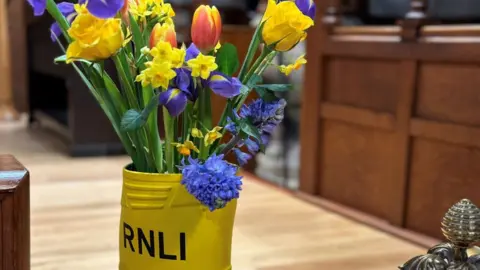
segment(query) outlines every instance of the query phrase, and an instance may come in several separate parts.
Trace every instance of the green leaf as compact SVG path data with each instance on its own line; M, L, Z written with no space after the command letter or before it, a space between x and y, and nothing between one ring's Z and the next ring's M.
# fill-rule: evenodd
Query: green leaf
M144 44L146 44L140 28L135 19L131 13L129 13L130 19L130 24L132 32L133 39L135 46L135 58L137 59L140 57L141 53L141 49L147 45Z
M140 112L138 110L132 109L128 110L123 116L121 122L121 126L122 130L127 131L131 131L136 130L142 127L147 121L150 114L153 110L157 108L159 94L152 96L152 98L145 108Z
M127 131L131 131L139 129L139 128L145 124L146 120L142 116L142 114L138 111L134 109L129 109L123 116L121 122L121 126L122 130Z
M54 63L57 63L66 62L67 58L66 60L66 55L64 55L54 58ZM92 62L84 59L79 59L81 58L74 60L77 62L81 62L85 63L89 65L92 65Z
M292 89L292 85L288 84L259 84L261 85L257 85L253 86L256 88L267 89L276 92L283 92L288 91Z
M263 81L262 77L261 76L257 74L253 74L250 78L246 84L249 88L254 88L254 86Z
M218 66L218 70L223 73L229 76L231 76L238 70L239 64L238 56L236 47L233 45L229 43L224 43L218 51L216 55L216 62Z
M241 131L245 133L247 135L253 137L261 146L262 142L261 135L258 129L247 119L241 119L239 122L239 126Z

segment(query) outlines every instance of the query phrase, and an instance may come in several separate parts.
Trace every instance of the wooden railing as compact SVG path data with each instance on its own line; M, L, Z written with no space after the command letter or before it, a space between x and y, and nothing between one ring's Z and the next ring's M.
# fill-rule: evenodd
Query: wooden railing
M0 270L30 270L30 218L29 177L29 173L13 156L5 155L0 155Z

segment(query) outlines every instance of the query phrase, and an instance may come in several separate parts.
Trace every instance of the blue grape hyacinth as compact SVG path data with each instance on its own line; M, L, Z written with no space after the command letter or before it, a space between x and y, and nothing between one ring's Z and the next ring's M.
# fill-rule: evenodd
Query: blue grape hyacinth
M233 119L229 117L227 119L227 123L225 129L232 133L233 135L237 136L241 128L236 125L236 120L243 118L248 119L261 134L261 145L267 145L274 130L281 122L284 117L284 109L286 105L286 101L282 99L271 101L265 101L262 99L257 99L249 104L243 106L238 114L234 110L233 115ZM252 138L248 138L235 145L238 147L245 145L248 151L254 156L260 149L259 142L251 139ZM252 157L246 153L242 153L240 149L235 149L234 152L238 162L242 166Z
M237 175L237 167L227 162L223 159L224 155L218 155L214 154L207 159L203 164L198 159L188 158L188 162L182 161L182 166L179 166L182 172L182 179L181 183L186 187L187 191L197 199L211 211L225 207L228 202L239 197L239 193L242 185L242 177Z

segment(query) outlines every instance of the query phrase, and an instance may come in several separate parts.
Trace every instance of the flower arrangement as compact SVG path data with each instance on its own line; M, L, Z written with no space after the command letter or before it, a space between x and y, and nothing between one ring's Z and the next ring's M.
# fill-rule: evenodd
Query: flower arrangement
M234 45L227 43L221 44L222 19L217 8L204 5L199 6L194 13L191 28L192 43L188 46L177 44L174 22L175 13L171 5L161 0L81 0L76 4L65 2L57 4L52 0L28 0L36 16L42 15L46 11L56 20L51 27L51 37L66 53L54 60L72 65L93 95L111 122L132 161L132 169L140 172L167 174L182 173L182 183L189 192L212 211L222 208L231 200L239 197L242 184L241 177L237 176L237 166L229 163L224 158L226 154L233 152L241 166L267 145L272 131L282 120L286 101L276 97L275 92L288 90L290 86L281 84L262 84L262 74L279 52L290 50L307 37L306 31L314 25L315 7L313 0L280 1L270 0L262 20L257 27L244 60L241 65ZM219 123L213 123L210 98L212 94L228 99ZM287 75L301 67L306 61L302 55L294 64L278 66L279 70ZM112 60L118 75L118 85L103 66L106 60ZM165 136L161 139L159 132L157 106L162 106ZM259 98L248 104L244 104L250 91L256 91ZM222 140L227 133L231 133L230 140Z

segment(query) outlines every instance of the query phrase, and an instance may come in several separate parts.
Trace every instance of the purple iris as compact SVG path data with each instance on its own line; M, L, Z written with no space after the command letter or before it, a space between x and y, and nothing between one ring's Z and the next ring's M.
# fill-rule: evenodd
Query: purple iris
M185 108L188 100L195 102L198 96L197 90L194 86L191 75L191 71L181 68L176 70L177 75L174 81L174 87L170 87L167 91L161 93L159 97L159 104L165 106L169 113L173 116L178 116Z
M77 15L73 3L66 2L62 2L58 4L57 5L57 6L60 11L70 24L74 20ZM62 33L61 29L58 23L56 22L51 25L50 31L51 29L51 38L54 43L59 37Z
M27 0L28 3L32 6L34 13L35 16L40 16L44 14L47 4L47 0Z
M124 0L88 0L87 3L87 8L90 13L95 16L99 18L105 19L115 17L115 16L120 10L124 5L126 1Z
M241 82L236 78L227 76L220 72L212 72L210 77L208 80L208 87L216 94L226 98L231 98L240 94L241 87L243 86Z
M187 48L186 53L185 61L189 61L190 60L197 57L198 56L200 52L198 48L196 47L194 43L191 43L189 47Z
M316 4L315 6L314 0L295 0L295 2L297 6L304 15L308 16L313 19L315 18L316 8Z

